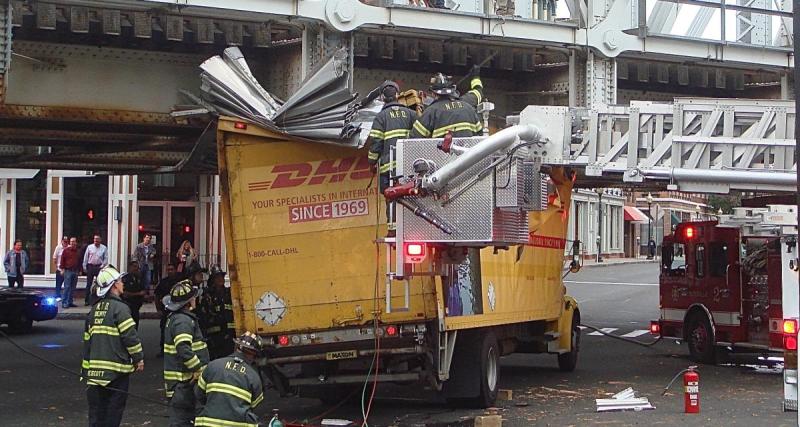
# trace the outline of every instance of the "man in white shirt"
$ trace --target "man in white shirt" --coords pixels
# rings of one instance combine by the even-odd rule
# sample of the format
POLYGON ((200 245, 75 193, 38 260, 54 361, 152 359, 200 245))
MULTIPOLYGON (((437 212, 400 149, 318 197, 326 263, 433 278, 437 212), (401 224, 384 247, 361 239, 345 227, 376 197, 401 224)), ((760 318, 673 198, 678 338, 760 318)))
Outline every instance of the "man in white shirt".
POLYGON ((56 267, 55 297, 57 298, 57 301, 61 301, 62 297, 61 293, 64 280, 64 276, 63 271, 59 268, 61 261, 61 256, 64 249, 66 247, 69 245, 69 239, 67 236, 63 236, 61 242, 61 243, 57 245, 54 251, 52 258, 55 263, 56 267))
POLYGON ((85 252, 82 265, 83 269, 86 273, 87 277, 85 300, 85 305, 90 305, 90 298, 92 286, 94 281, 101 269, 105 268, 108 264, 108 254, 107 247, 101 243, 101 237, 98 235, 93 235, 93 244, 89 245, 85 252))

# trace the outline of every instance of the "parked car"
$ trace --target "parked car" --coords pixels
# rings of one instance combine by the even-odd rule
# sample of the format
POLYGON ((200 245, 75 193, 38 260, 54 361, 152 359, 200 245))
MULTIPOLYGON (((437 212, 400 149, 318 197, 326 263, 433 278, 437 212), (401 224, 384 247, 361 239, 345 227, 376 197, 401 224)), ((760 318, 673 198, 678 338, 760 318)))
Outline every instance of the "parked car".
POLYGON ((55 318, 58 312, 58 307, 56 298, 45 294, 39 291, 15 288, 0 288, 0 324, 7 324, 12 332, 26 332, 31 330, 34 321, 43 321, 55 318))

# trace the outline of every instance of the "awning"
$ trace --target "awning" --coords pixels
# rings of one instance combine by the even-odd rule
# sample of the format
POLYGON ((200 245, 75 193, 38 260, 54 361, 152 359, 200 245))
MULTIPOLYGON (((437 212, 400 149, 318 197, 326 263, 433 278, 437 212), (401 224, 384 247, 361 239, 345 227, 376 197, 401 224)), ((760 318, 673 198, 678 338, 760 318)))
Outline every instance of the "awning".
POLYGON ((30 179, 36 176, 36 174, 41 170, 37 169, 24 169, 4 168, 0 168, 0 179, 6 179, 10 178, 19 179, 30 179))
POLYGON ((629 221, 635 223, 644 223, 648 221, 648 217, 639 209, 635 207, 631 206, 624 206, 624 221, 629 221))

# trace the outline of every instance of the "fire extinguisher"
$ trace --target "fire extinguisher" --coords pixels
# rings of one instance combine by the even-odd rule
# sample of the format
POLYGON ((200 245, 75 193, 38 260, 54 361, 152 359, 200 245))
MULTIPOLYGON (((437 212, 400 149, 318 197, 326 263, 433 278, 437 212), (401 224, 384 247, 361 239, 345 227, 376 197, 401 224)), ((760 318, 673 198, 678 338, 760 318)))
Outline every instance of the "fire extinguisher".
POLYGON ((695 366, 690 366, 684 373, 683 377, 684 387, 684 399, 685 413, 695 414, 700 412, 699 380, 699 373, 694 370, 695 366))
POLYGON ((698 366, 689 366, 688 368, 678 372, 664 389, 661 396, 666 395, 668 390, 678 377, 683 373, 684 397, 684 413, 695 414, 700 412, 699 383, 699 374, 696 370, 698 366))

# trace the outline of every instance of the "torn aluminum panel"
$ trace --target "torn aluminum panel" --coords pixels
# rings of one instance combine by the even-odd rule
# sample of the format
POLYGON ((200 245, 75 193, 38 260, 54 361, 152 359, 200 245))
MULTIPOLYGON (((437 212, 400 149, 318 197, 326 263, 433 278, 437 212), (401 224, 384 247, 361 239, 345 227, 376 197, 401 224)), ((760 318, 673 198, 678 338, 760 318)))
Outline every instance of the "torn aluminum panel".
POLYGON ((270 129, 298 137, 315 141, 357 147, 364 146, 376 112, 380 111, 380 102, 368 97, 357 102, 358 94, 351 92, 346 50, 339 50, 307 78, 296 92, 283 102, 269 92, 258 83, 240 50, 234 46, 225 50, 222 56, 215 56, 202 63, 201 86, 202 98, 187 93, 183 93, 194 105, 178 107, 174 117, 183 117, 203 114, 207 111, 241 118, 270 129))
POLYGON ((609 399, 596 399, 597 412, 619 411, 630 410, 639 411, 656 409, 650 403, 647 398, 635 398, 636 392, 630 387, 614 395, 609 399))

